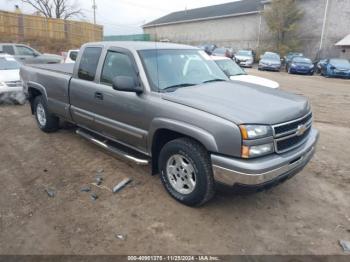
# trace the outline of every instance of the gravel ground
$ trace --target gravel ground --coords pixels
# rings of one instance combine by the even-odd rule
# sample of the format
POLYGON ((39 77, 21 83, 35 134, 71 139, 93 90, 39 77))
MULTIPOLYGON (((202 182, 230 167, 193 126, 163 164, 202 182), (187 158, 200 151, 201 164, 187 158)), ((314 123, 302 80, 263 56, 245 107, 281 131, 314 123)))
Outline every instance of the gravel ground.
POLYGON ((54 134, 44 134, 37 128, 28 106, 0 106, 0 186, 0 254, 7 254, 219 254, 344 254, 338 243, 339 240, 350 240, 350 158, 350 81, 338 79, 327 79, 317 76, 300 76, 277 73, 261 72, 254 69, 248 71, 252 74, 263 76, 279 81, 284 90, 308 96, 312 102, 315 118, 315 126, 322 132, 316 155, 303 172, 285 183, 266 192, 248 195, 220 193, 208 204, 200 208, 188 208, 174 201, 164 190, 158 176, 150 176, 149 167, 139 167, 120 160, 74 134, 74 128, 65 128, 54 134), (103 168, 103 188, 90 186, 99 198, 94 202, 89 193, 80 192, 81 188, 95 181, 96 171, 103 168), (109 189, 126 177, 131 177, 133 182, 117 194, 112 194, 109 189), (56 195, 52 198, 48 196, 46 189, 51 189, 56 195))

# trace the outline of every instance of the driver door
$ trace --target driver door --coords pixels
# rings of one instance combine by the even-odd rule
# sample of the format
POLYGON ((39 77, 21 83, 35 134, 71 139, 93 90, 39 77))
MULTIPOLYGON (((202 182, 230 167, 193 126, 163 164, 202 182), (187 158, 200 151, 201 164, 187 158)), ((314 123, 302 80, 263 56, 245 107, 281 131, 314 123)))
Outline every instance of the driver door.
POLYGON ((37 53, 32 49, 26 46, 20 45, 16 45, 16 57, 19 61, 23 63, 30 64, 35 63, 35 58, 37 57, 37 53))
POLYGON ((95 109, 95 123, 100 132, 105 135, 142 152, 146 150, 147 127, 145 115, 145 98, 143 94, 138 94, 134 92, 124 92, 113 89, 112 83, 114 78, 118 76, 138 77, 137 67, 132 54, 126 50, 119 48, 113 48, 107 52, 101 72, 100 77, 100 82, 97 89, 101 93, 102 97, 95 109))

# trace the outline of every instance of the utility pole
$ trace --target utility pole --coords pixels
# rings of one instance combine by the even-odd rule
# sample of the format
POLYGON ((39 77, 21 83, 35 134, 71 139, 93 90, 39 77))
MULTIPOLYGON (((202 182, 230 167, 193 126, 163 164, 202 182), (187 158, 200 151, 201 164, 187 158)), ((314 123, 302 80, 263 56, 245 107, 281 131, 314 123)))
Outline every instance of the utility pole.
POLYGON ((96 12, 97 6, 95 0, 93 0, 93 7, 92 5, 93 10, 94 22, 95 25, 96 23, 96 12))
POLYGON ((329 0, 326 0, 326 4, 325 9, 323 22, 321 35, 319 51, 320 53, 323 47, 324 38, 326 25, 327 21, 328 10, 329 4, 329 0))

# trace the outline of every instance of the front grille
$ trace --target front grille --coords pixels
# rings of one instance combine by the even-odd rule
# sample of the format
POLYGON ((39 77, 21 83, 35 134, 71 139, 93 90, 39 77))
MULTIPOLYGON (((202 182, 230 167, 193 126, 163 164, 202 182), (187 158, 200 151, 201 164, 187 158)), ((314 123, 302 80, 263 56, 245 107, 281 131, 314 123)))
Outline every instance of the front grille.
POLYGON ((299 119, 285 123, 273 126, 273 129, 275 141, 275 149, 277 153, 283 153, 293 149, 299 146, 305 142, 311 131, 312 123, 312 115, 310 112, 309 114, 299 119))
POLYGON ((276 144, 277 152, 285 152, 294 148, 302 144, 310 133, 311 132, 311 128, 308 128, 303 135, 299 136, 294 136, 284 140, 276 141, 276 144))
POLYGON ((22 86, 22 82, 20 81, 9 81, 4 83, 9 87, 18 87, 22 86))
POLYGON ((300 119, 286 123, 274 126, 274 133, 276 137, 282 136, 288 134, 286 133, 291 133, 296 132, 297 129, 299 125, 306 124, 311 121, 312 121, 312 115, 311 113, 300 119))

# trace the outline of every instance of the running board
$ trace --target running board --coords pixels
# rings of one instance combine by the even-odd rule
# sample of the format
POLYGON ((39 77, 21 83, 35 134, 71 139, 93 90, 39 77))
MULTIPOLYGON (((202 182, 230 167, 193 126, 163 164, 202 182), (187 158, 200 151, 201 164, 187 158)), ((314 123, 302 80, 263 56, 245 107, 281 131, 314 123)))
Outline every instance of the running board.
MULTIPOLYGON (((112 153, 117 155, 122 158, 128 160, 137 164, 138 165, 147 165, 149 164, 149 160, 138 157, 135 156, 128 152, 124 151, 120 149, 116 146, 112 145, 112 143, 117 144, 113 142, 94 134, 92 132, 86 131, 82 129, 77 129, 75 133, 95 144, 103 148, 112 153), (101 139, 98 138, 100 137, 101 139)), ((141 155, 142 154, 134 152, 136 153, 135 154, 141 155)), ((124 146, 120 145, 122 146, 120 147, 126 147, 124 146)))

